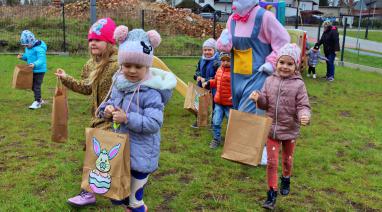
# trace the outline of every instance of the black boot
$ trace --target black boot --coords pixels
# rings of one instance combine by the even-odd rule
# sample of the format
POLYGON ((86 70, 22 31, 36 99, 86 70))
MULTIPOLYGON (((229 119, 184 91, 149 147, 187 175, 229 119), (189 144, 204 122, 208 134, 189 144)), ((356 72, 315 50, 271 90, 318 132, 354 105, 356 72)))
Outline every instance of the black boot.
POLYGON ((286 178, 282 176, 280 179, 281 179, 281 185, 280 194, 284 196, 288 195, 290 191, 290 177, 286 178))
POLYGON ((277 195, 277 191, 275 191, 271 188, 267 193, 267 199, 264 203, 262 207, 268 209, 273 210, 275 207, 277 195))

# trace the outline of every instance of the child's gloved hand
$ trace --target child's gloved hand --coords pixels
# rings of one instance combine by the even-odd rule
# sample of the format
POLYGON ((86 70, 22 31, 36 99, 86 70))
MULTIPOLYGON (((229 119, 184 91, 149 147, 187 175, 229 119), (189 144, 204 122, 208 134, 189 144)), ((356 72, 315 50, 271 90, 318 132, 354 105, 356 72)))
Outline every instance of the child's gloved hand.
POLYGON ((305 126, 309 123, 310 119, 309 116, 305 115, 302 115, 300 119, 300 121, 301 125, 305 126))
POLYGON ((27 66, 31 67, 33 69, 35 65, 32 63, 27 66))
POLYGON ((249 98, 255 102, 257 102, 260 95, 258 91, 254 91, 250 94, 249 98))
POLYGON ((264 72, 268 74, 268 75, 272 75, 274 70, 272 64, 271 64, 267 62, 265 63, 259 67, 258 71, 260 72, 264 72))
POLYGON ((57 69, 55 75, 61 79, 66 77, 66 75, 65 71, 61 69, 57 69))
POLYGON ((105 118, 111 118, 112 117, 112 113, 115 109, 112 105, 108 105, 108 107, 107 105, 104 111, 104 114, 105 118))
POLYGON ((21 53, 20 55, 19 53, 17 56, 18 59, 21 59, 22 57, 21 53))
POLYGON ((116 108, 112 113, 113 118, 113 122, 117 123, 122 124, 122 123, 127 124, 127 117, 125 112, 120 108, 116 108))

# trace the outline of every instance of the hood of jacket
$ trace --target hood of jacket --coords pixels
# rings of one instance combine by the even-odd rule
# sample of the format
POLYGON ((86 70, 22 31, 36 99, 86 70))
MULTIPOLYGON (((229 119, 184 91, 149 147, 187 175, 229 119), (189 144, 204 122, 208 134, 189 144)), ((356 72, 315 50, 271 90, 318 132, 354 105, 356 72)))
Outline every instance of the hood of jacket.
POLYGON ((166 104, 171 96, 169 95, 172 91, 176 86, 177 82, 176 78, 174 74, 160 69, 150 67, 147 75, 147 79, 143 81, 135 82, 134 83, 127 80, 121 71, 119 71, 114 75, 113 79, 116 87, 119 91, 127 93, 133 92, 140 84, 140 92, 149 89, 154 89, 158 91, 161 95, 164 103, 166 104))

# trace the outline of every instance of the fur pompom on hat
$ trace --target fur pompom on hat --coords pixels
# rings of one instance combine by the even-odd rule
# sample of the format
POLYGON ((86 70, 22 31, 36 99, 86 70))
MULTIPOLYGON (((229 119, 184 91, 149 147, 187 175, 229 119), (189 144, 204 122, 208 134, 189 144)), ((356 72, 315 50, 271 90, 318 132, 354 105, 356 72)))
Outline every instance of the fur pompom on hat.
POLYGON ((277 57, 278 61, 280 57, 286 55, 292 57, 296 65, 298 66, 300 62, 300 58, 301 52, 300 48, 294 43, 286 43, 278 52, 277 57))
POLYGON ((118 26, 114 33, 114 39, 119 43, 118 56, 118 61, 121 65, 125 63, 139 64, 145 66, 151 67, 153 59, 154 52, 154 48, 158 47, 161 41, 160 35, 157 31, 153 30, 146 32, 142 29, 134 29, 129 32, 128 27, 124 26, 118 26))
POLYGON ((98 20, 90 27, 88 34, 88 41, 93 40, 100 40, 114 45, 115 43, 115 41, 113 37, 113 34, 116 27, 115 22, 110 18, 103 18, 98 20))

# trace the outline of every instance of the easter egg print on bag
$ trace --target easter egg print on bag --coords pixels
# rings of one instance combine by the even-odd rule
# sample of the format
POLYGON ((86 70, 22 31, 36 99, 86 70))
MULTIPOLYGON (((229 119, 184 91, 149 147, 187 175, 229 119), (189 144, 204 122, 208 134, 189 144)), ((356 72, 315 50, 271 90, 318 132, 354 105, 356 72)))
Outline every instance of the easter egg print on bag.
POLYGON ((98 141, 94 136, 93 139, 93 149, 98 158, 96 161, 96 169, 92 170, 89 174, 89 183, 91 190, 98 194, 104 194, 110 190, 112 180, 110 175, 109 173, 111 169, 110 160, 111 160, 118 154, 121 144, 118 144, 111 148, 109 152, 105 149, 101 149, 100 143, 98 141))

